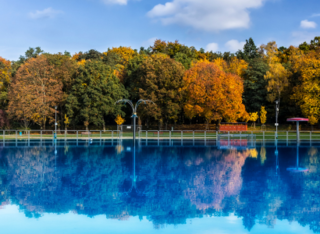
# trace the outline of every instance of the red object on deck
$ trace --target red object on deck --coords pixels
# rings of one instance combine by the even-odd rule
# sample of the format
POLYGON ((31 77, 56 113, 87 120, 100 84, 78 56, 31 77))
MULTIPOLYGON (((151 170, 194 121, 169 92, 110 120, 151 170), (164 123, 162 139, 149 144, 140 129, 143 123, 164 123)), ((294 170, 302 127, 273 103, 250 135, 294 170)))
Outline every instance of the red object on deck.
POLYGON ((247 131, 247 125, 221 125, 220 127, 220 131, 228 132, 243 131, 247 131))
POLYGON ((307 118, 295 117, 293 118, 288 118, 287 121, 302 122, 307 122, 310 120, 307 118))

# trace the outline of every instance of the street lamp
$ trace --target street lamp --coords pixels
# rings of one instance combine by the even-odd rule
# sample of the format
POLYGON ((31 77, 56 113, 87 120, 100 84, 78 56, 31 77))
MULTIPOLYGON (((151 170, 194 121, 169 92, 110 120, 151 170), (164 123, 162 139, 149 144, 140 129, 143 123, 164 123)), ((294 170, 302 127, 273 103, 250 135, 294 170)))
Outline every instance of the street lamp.
POLYGON ((276 124, 275 122, 276 130, 276 139, 278 139, 278 124, 279 126, 278 121, 279 107, 279 101, 277 100, 275 101, 276 107, 276 124))
POLYGON ((55 106, 55 130, 54 139, 58 138, 57 137, 56 135, 57 133, 57 106, 55 106))
POLYGON ((137 114, 137 109, 140 104, 143 103, 143 104, 152 103, 154 104, 154 102, 150 100, 144 100, 142 99, 138 100, 138 101, 134 107, 134 105, 131 100, 125 99, 121 99, 116 102, 116 104, 119 103, 128 103, 131 107, 133 112, 131 118, 133 118, 134 122, 133 139, 135 145, 136 128, 136 118, 138 117, 137 114))

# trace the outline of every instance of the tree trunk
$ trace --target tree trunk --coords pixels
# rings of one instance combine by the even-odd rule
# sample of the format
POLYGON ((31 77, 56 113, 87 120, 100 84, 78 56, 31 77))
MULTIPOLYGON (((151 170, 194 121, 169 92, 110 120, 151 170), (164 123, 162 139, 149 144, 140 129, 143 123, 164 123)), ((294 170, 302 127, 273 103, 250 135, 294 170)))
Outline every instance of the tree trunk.
POLYGON ((103 120, 103 132, 105 132, 105 122, 103 120))

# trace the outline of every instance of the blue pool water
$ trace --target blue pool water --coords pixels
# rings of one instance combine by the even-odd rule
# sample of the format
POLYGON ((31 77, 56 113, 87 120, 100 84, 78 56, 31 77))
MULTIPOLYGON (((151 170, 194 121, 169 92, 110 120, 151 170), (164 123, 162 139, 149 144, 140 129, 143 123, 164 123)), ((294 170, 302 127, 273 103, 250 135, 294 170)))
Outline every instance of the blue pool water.
POLYGON ((141 143, 134 148, 131 141, 113 142, 81 142, 77 144, 62 141, 53 146, 50 141, 39 146, 38 142, 13 144, 8 143, 0 148, 0 221, 1 233, 47 234, 112 233, 137 233, 141 234, 164 233, 202 234, 215 233, 320 233, 320 147, 307 145, 280 144, 276 147, 274 143, 265 146, 258 144, 253 147, 237 146, 218 146, 214 143, 205 145, 201 142, 187 144, 158 142, 141 143))

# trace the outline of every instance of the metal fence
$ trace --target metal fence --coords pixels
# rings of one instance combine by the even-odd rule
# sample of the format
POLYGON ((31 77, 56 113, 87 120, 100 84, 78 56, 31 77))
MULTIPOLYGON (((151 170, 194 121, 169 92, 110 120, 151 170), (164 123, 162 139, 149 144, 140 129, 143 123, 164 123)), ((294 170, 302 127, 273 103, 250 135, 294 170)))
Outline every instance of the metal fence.
MULTIPOLYGON (((257 141, 265 141, 284 140, 288 141, 297 140, 297 135, 296 131, 278 131, 277 133, 274 131, 258 131, 236 132, 228 132, 192 130, 175 131, 155 130, 151 130, 149 131, 138 131, 135 137, 139 140, 147 140, 151 139, 166 140, 218 140, 222 137, 226 137, 229 139, 245 139, 249 136, 257 141)), ((59 130, 56 134, 51 130, 0 130, 0 140, 30 140, 34 139, 41 140, 52 140, 56 139, 61 140, 81 140, 114 139, 132 139, 134 133, 130 132, 124 132, 117 130, 105 130, 107 131, 99 130, 84 131, 74 130, 59 130)), ((320 140, 320 131, 301 131, 298 140, 306 140, 311 141, 320 140)))

